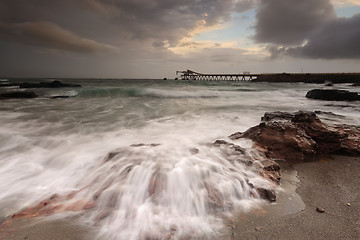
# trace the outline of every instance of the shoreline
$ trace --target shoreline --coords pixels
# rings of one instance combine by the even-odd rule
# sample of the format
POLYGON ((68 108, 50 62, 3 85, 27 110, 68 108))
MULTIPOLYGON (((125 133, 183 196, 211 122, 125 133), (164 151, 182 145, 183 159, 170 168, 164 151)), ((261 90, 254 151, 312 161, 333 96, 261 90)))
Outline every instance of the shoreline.
POLYGON ((298 172, 297 176, 300 180, 300 186, 295 190, 301 197, 305 204, 305 209, 292 214, 281 216, 268 216, 256 217, 252 220, 240 218, 236 218, 234 227, 231 231, 231 239, 237 240, 244 239, 310 239, 360 239, 360 195, 359 191, 360 179, 360 157, 352 157, 336 155, 328 155, 311 162, 301 162, 293 164, 292 167, 298 172), (326 211, 321 213, 316 210, 317 207, 322 208, 326 211))

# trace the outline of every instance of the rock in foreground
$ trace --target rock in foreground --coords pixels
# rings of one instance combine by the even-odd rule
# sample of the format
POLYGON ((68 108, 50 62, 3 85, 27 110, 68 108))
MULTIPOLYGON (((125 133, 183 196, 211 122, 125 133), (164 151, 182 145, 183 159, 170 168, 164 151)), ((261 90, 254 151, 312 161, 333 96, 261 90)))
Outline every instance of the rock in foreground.
POLYGON ((360 127, 347 125, 329 125, 322 122, 314 112, 306 112, 300 111, 293 114, 279 112, 270 114, 268 113, 263 117, 264 121, 258 125, 249 129, 243 133, 236 133, 230 136, 231 139, 248 138, 254 141, 265 148, 267 157, 274 159, 278 159, 294 161, 311 160, 318 154, 339 153, 343 153, 351 155, 360 155, 360 127))
POLYGON ((306 95, 307 98, 331 101, 355 101, 360 100, 360 95, 358 95, 358 93, 345 90, 324 89, 314 89, 309 91, 306 95))

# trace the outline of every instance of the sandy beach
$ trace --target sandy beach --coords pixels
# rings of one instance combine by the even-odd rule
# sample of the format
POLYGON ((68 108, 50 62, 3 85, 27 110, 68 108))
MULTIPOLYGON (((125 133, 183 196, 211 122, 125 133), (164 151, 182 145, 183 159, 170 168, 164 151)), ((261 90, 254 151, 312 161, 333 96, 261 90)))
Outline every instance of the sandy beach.
POLYGON ((282 215, 273 216, 266 214, 257 217, 251 216, 247 218, 239 218, 235 220, 235 227, 232 231, 232 239, 360 239, 360 195, 359 191, 360 179, 360 158, 337 156, 321 156, 316 162, 305 162, 292 165, 297 172, 300 183, 296 191, 301 197, 305 205, 304 209, 296 213, 280 216, 282 215), (317 207, 326 210, 322 213, 318 212, 317 207))

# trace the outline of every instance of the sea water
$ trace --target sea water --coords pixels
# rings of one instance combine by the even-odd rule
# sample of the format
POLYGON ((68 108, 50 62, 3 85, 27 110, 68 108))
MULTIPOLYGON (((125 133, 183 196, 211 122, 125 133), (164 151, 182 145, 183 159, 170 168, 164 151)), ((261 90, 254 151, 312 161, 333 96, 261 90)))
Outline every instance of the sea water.
MULTIPOLYGON (((209 81, 90 79, 61 79, 61 81, 81 84, 82 88, 32 89, 40 97, 33 99, 9 99, 0 101, 0 218, 4 218, 55 194, 64 195, 80 191, 72 201, 96 201, 95 207, 85 211, 63 211, 61 217, 79 214, 84 224, 97 227, 98 239, 165 239, 170 236, 177 238, 213 238, 223 226, 223 219, 239 211, 246 211, 264 203, 251 193, 249 183, 265 187, 270 184, 253 169, 228 159, 209 145, 219 138, 231 142, 228 136, 233 133, 243 131, 259 123, 264 112, 277 111, 319 110, 346 116, 338 118, 330 115, 325 120, 339 123, 360 124, 360 107, 358 103, 317 101, 305 98, 307 90, 326 87, 321 85, 297 83, 213 82, 209 81), (55 96, 69 96, 69 98, 49 99, 55 96)), ((251 152, 253 144, 249 141, 235 142, 251 152)), ((332 87, 338 89, 360 90, 345 84, 332 87)), ((0 91, 12 91, 12 88, 4 88, 0 91)), ((20 79, 9 82, 24 81, 20 79)))

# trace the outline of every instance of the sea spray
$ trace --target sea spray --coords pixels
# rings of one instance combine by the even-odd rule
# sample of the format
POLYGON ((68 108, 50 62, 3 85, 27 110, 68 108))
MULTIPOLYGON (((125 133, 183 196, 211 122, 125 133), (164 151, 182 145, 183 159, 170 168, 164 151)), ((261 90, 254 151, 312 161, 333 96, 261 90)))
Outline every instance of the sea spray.
MULTIPOLYGON (((79 213, 84 223, 99 226, 99 239, 116 239, 173 236, 179 239, 183 236, 211 238, 221 228, 223 216, 256 206, 260 202, 252 192, 252 185, 259 186, 268 184, 251 166, 247 166, 242 157, 225 155, 227 150, 208 145, 219 139, 225 139, 234 132, 243 131, 259 123, 261 116, 267 111, 282 111, 315 110, 330 111, 347 117, 340 121, 359 124, 360 105, 352 103, 343 108, 343 103, 329 105, 328 102, 307 100, 304 96, 315 85, 298 83, 269 84, 265 83, 168 81, 144 80, 77 80, 84 88, 67 90, 41 89, 41 96, 71 94, 76 97, 64 99, 49 99, 44 97, 28 100, 12 100, 0 101, 0 217, 10 216, 20 210, 50 198, 54 193, 63 196, 76 192, 75 197, 65 200, 64 205, 97 202, 95 207, 79 213), (106 161, 108 154, 117 150, 122 150, 106 161)), ((254 157, 251 143, 235 142, 246 149, 248 155, 254 157)), ((73 212, 69 211, 57 216, 74 216, 73 212)), ((334 86, 347 89, 345 85, 334 86)))
POLYGON ((140 144, 121 148, 111 152, 90 171, 83 181, 88 186, 71 201, 75 202, 81 199, 97 202, 97 206, 86 215, 92 223, 100 227, 99 239, 161 239, 170 234, 176 238, 210 238, 215 236, 223 225, 221 218, 234 212, 241 210, 246 211, 260 203, 259 196, 253 187, 274 188, 273 183, 260 176, 256 167, 247 165, 239 159, 228 159, 229 155, 222 150, 210 144, 197 146, 184 146, 180 144, 173 146, 166 144, 140 144))

